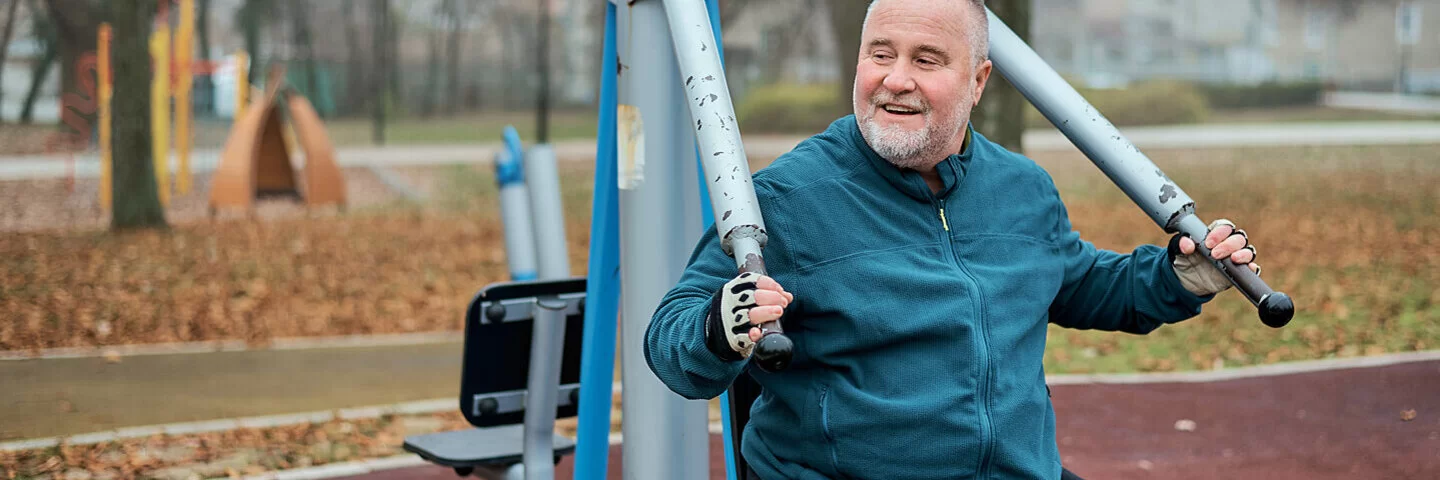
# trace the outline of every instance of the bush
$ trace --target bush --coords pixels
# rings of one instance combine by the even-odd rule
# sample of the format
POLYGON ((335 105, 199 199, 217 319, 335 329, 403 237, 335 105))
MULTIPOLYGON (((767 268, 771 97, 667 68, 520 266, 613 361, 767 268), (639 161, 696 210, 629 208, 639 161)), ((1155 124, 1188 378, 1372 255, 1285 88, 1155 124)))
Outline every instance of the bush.
POLYGON ((1199 86, 1212 108, 1248 108, 1317 105, 1324 89, 1322 84, 1317 82, 1303 82, 1301 83, 1269 83, 1254 85, 1203 84, 1199 86))
MULTIPOLYGON (((1080 94, 1111 122, 1118 126, 1185 124, 1202 123, 1209 116, 1209 106, 1198 88, 1186 83, 1170 81, 1152 81, 1134 84, 1124 89, 1097 89, 1077 88, 1080 94)), ((1052 125, 1034 107, 1027 104, 1027 125, 1031 127, 1047 127, 1052 125)))
POLYGON ((737 118, 744 133, 787 133, 812 134, 821 132, 837 118, 847 112, 842 113, 836 87, 829 84, 798 85, 794 84, 772 84, 753 88, 736 107, 737 118))

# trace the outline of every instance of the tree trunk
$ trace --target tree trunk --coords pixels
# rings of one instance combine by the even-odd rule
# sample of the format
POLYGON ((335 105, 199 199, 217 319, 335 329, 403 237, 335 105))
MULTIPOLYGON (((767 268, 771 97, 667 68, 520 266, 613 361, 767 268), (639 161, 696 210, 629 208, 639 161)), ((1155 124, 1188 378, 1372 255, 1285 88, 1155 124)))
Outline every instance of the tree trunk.
POLYGON ((830 0, 828 5, 830 22, 838 43, 836 53, 839 72, 839 81, 837 86, 836 113, 842 114, 853 112, 852 98, 854 81, 861 41, 864 19, 868 6, 868 2, 848 0, 830 0))
POLYGON ((461 7, 457 0, 446 0, 447 11, 450 17, 450 31, 448 37, 446 69, 447 67, 447 89, 449 101, 445 102, 445 113, 454 114, 460 101, 464 97, 460 81, 461 45, 463 37, 462 30, 464 22, 469 14, 469 8, 461 7))
POLYGON ((423 96, 420 114, 421 118, 430 118, 436 111, 439 99, 440 81, 440 60, 442 48, 442 43, 440 34, 436 32, 429 32, 429 48, 425 83, 426 87, 423 96))
POLYGON ((360 0, 345 0, 343 4, 343 14, 345 18, 345 32, 347 44, 353 48, 348 48, 348 64, 345 69, 347 78, 346 85, 346 95, 347 113, 354 111, 362 112, 375 100, 371 96, 372 90, 368 80, 369 70, 366 66, 362 48, 358 48, 361 42, 360 38, 358 21, 354 4, 360 0))
POLYGON ((249 85, 254 85, 260 82, 265 69, 260 44, 261 27, 270 13, 269 0, 246 0, 237 15, 244 38, 245 50, 249 58, 250 64, 246 81, 249 85))
POLYGON ((30 0, 31 21, 33 34, 41 44, 42 52, 40 60, 34 64, 31 77, 31 83, 24 100, 18 121, 22 124, 30 124, 33 119, 33 109, 35 104, 58 55, 58 48, 53 23, 38 0, 30 0))
POLYGON ((61 116, 64 131, 78 138, 89 139, 96 122, 98 110, 94 59, 93 54, 97 44, 99 22, 95 6, 86 0, 46 0, 58 42, 61 66, 61 84, 60 93, 62 101, 61 116))
POLYGON ((375 57, 375 69, 379 76, 372 83, 374 88, 373 99, 373 143, 377 145, 384 145, 385 139, 385 119, 386 109, 390 102, 389 61, 388 63, 389 5, 388 0, 373 0, 371 20, 374 31, 373 38, 373 53, 375 57))
POLYGON ((198 44, 198 58, 202 61, 208 62, 211 58, 209 47, 209 28, 210 8, 211 0, 196 0, 197 14, 196 36, 198 44))
POLYGON ((291 0, 288 4, 290 8, 293 24, 293 39, 304 66, 304 94, 310 97, 314 103, 320 94, 317 67, 314 55, 314 51, 309 18, 309 5, 305 2, 291 0))
MULTIPOLYGON (((211 59, 209 47, 209 38, 210 0, 197 0, 197 18, 196 33, 198 53, 198 59, 203 63, 208 63, 211 59)), ((196 86, 194 102, 199 109, 198 113, 211 114, 214 110, 215 96, 213 75, 196 75, 195 80, 196 86)))
MULTIPOLYGON (((12 36, 13 28, 21 0, 11 0, 6 17, 5 25, 0 33, 0 80, 3 80, 3 74, 7 59, 8 47, 12 36)), ((4 89, 0 87, 0 105, 3 105, 3 95, 4 89)))
POLYGON ((536 143, 549 143, 548 133, 550 82, 549 42, 550 32, 551 2, 547 0, 540 0, 539 8, 537 35, 537 64, 539 79, 538 83, 539 89, 537 93, 537 116, 536 143))
POLYGON ((51 44, 46 46, 42 58, 35 65, 30 86, 20 112, 18 121, 22 124, 30 124, 33 120, 33 109, 45 82, 58 56, 56 47, 51 44))
POLYGON ((516 81, 515 71, 517 66, 514 58, 512 42, 518 40, 511 25, 512 15, 506 6, 501 5, 494 7, 496 23, 499 27, 501 62, 500 74, 501 78, 501 105, 504 110, 514 110, 516 106, 516 98, 514 85, 516 81))
POLYGON ((151 62, 148 45, 156 3, 148 0, 117 0, 113 5, 116 12, 113 29, 114 85, 113 105, 115 117, 124 120, 115 122, 112 144, 114 171, 112 182, 113 192, 112 229, 119 229, 166 227, 164 211, 160 205, 152 158, 150 108, 151 62))
MULTIPOLYGON (((996 71, 992 72, 980 103, 972 113, 971 118, 975 129, 991 140, 1015 152, 1023 152, 1022 140, 1025 127, 1024 108, 1027 101, 1017 90, 996 71)), ((990 2, 990 9, 1000 18, 1023 40, 1029 41, 1031 10, 1031 2, 1027 1, 990 2)))

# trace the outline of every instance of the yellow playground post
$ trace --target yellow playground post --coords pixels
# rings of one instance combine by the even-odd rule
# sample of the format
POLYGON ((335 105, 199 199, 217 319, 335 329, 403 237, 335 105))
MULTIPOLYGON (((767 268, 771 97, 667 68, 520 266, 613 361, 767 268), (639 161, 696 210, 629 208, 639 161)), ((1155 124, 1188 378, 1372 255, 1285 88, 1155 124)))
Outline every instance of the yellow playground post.
POLYGON ((236 95, 236 101, 233 118, 237 121, 242 118, 246 110, 250 85, 248 81, 248 74, 249 60, 247 52, 240 50, 235 55, 236 66, 235 71, 236 95))
POLYGON ((170 117, 169 113, 171 73, 171 32, 168 22, 157 26, 151 38, 150 49, 154 67, 154 74, 152 80, 152 123, 153 155, 157 181, 157 188, 161 205, 168 206, 170 193, 169 172, 169 157, 170 143, 169 139, 170 117))
POLYGON ((191 136, 193 109, 191 98, 193 83, 193 48, 195 25, 195 9, 194 0, 180 0, 180 16, 175 47, 175 65, 179 70, 175 88, 175 148, 178 159, 177 187, 180 194, 184 195, 190 192, 192 179, 190 157, 193 140, 191 136))
POLYGON ((97 57, 99 136, 99 145, 101 161, 101 178, 99 187, 101 208, 108 211, 111 207, 112 186, 111 103, 113 92, 110 63, 111 26, 107 23, 102 23, 99 28, 98 36, 97 57))

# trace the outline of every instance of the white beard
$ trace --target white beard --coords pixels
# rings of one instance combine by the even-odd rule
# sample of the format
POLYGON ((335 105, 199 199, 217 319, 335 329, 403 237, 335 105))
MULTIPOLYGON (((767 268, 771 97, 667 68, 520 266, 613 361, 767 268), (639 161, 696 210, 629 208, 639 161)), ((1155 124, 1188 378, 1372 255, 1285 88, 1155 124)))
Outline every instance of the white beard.
POLYGON ((875 152, 894 166, 904 169, 917 169, 930 166, 952 152, 942 152, 946 145, 957 136, 971 113, 971 100, 962 98, 960 107, 951 118, 936 120, 933 116, 933 111, 923 97, 918 99, 925 126, 917 130, 907 130, 897 125, 882 126, 874 120, 874 107, 895 101, 895 97, 880 88, 872 97, 867 108, 862 112, 856 112, 862 136, 875 152))
POLYGON ((861 120, 862 135, 878 155, 897 167, 914 169, 925 165, 928 151, 933 144, 930 140, 931 133, 929 113, 925 113, 926 126, 918 130, 908 130, 896 125, 882 126, 874 121, 873 114, 861 120))

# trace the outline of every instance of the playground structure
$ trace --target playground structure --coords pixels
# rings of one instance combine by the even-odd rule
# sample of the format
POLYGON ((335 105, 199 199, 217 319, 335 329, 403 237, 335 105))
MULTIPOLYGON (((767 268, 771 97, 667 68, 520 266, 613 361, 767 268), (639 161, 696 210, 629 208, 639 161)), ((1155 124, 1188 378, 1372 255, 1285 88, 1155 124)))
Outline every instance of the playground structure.
MULTIPOLYGON (((343 208, 346 201, 344 182, 335 159, 334 148, 314 107, 303 95, 282 83, 284 68, 272 69, 264 92, 252 101, 252 86, 248 83, 249 57, 243 50, 234 54, 235 102, 232 128, 224 147, 222 159, 211 186, 209 205, 212 214, 223 208, 251 209, 256 198, 273 195, 298 198, 308 206, 334 204, 343 208), (294 164, 297 152, 305 155, 301 181, 297 179, 294 164)), ((160 7, 149 44, 154 71, 151 87, 152 156, 160 205, 168 207, 173 190, 184 196, 192 190, 193 175, 191 167, 193 112, 192 92, 195 75, 216 75, 222 62, 195 60, 193 53, 196 19, 194 0, 159 0, 160 7), (176 1, 179 13, 175 28, 170 25, 169 4, 176 1), (171 174, 172 148, 177 172, 171 174)), ((111 149, 113 116, 113 75, 111 69, 112 28, 107 23, 99 26, 96 56, 100 174, 99 203, 107 211, 112 205, 111 176, 114 168, 111 149)))
POLYGON ((335 158, 334 148, 317 113, 307 99, 294 90, 284 87, 282 68, 271 69, 265 93, 238 115, 222 151, 220 163, 211 184, 209 205, 212 213, 224 208, 253 209, 255 199, 270 196, 286 196, 300 199, 308 206, 334 204, 343 207, 346 199, 343 179, 335 158), (295 140, 306 159, 303 169, 303 189, 295 177, 292 149, 285 133, 287 119, 295 134, 295 140))

